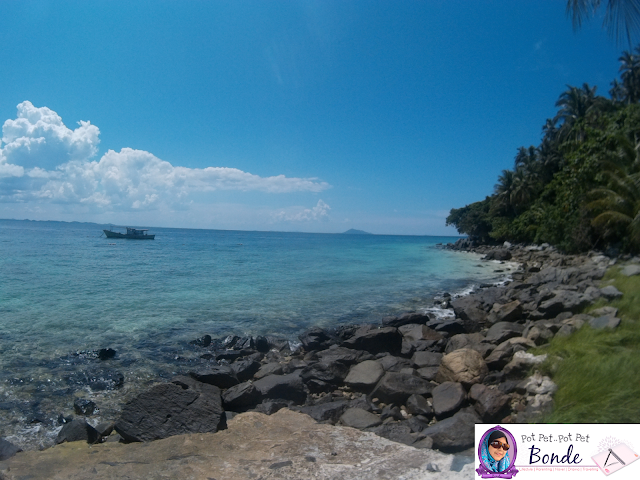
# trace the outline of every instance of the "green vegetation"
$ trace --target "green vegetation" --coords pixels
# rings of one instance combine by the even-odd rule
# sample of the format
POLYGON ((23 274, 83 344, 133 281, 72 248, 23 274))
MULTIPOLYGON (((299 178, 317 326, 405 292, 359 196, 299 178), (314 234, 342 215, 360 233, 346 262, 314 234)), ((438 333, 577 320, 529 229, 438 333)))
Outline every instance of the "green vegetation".
MULTIPOLYGON (((542 366, 543 373, 550 375, 559 387, 554 397, 555 410, 543 419, 543 423, 640 423, 640 276, 626 277, 619 273, 619 267, 609 271, 603 280, 605 284, 612 284, 624 294, 620 299, 606 304, 618 308, 621 324, 614 330, 594 330, 588 324, 569 337, 554 337, 547 347, 535 349, 536 354, 546 353, 550 356, 542 366)), ((606 302, 599 302, 588 310, 603 306, 606 302)))
POLYGON ((596 95, 596 88, 585 84, 581 87, 570 86, 555 103, 559 110, 553 119, 548 119, 542 129, 542 142, 537 146, 519 147, 512 170, 502 170, 493 194, 481 201, 451 211, 446 225, 454 225, 459 231, 486 243, 508 241, 535 243, 548 242, 569 253, 613 247, 626 251, 640 251, 640 45, 632 54, 625 51, 621 57, 620 80, 613 80, 609 98, 596 95))

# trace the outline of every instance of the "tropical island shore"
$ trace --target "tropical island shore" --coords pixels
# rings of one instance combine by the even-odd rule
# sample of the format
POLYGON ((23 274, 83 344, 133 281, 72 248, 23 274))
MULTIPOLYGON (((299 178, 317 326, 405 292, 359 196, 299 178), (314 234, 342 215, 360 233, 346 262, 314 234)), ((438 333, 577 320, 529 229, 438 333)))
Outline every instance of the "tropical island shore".
POLYGON ((377 478, 396 478, 400 468, 408 478, 422 478, 429 471, 451 472, 452 476, 472 473, 474 423, 543 421, 554 413, 554 396, 559 387, 550 375, 562 361, 551 345, 584 332, 615 332, 628 322, 611 303, 628 295, 607 282, 608 269, 622 262, 621 276, 635 280, 640 270, 640 258, 628 256, 615 259, 593 252, 583 255, 563 255, 550 246, 472 246, 467 239, 447 247, 485 254, 485 261, 516 261, 522 266, 504 286, 485 285, 470 294, 455 298, 445 293, 433 301, 453 315, 446 317, 413 312, 381 319, 380 324, 345 327, 334 330, 311 329, 300 336, 301 348, 293 351, 284 339, 260 337, 213 339, 207 335, 193 341, 210 365, 157 385, 125 405, 119 418, 105 424, 92 425, 90 404, 82 415, 66 420, 58 436, 59 445, 43 452, 16 452, 7 441, 2 442, 1 478, 77 478, 91 471, 94 478, 135 478, 137 468, 193 472, 181 478, 212 478, 204 473, 218 470, 223 478, 240 478, 267 473, 283 478, 300 478, 301 471, 329 478, 339 473, 345 478, 371 478, 373 467, 379 470, 377 478), (389 466, 388 477, 380 469, 382 464, 389 466))

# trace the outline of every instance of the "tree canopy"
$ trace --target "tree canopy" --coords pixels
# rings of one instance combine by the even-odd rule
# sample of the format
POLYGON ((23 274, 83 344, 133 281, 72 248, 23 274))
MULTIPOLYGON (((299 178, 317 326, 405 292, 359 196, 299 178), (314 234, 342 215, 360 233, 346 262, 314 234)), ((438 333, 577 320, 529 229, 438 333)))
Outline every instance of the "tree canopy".
POLYGON ((502 171, 491 195, 480 201, 451 211, 446 221, 460 232, 475 237, 484 242, 516 241, 538 243, 549 242, 568 252, 614 247, 630 251, 640 251, 640 46, 632 52, 624 52, 620 58, 620 78, 613 81, 609 99, 598 95, 595 88, 585 84, 580 87, 568 86, 556 101, 557 114, 542 127, 542 137, 539 146, 519 147, 515 156, 513 168, 502 171))

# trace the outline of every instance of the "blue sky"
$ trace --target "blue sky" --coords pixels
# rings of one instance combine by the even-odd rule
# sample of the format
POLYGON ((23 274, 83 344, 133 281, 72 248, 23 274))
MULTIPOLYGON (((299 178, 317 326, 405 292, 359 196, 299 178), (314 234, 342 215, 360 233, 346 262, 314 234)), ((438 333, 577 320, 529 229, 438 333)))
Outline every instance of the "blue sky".
POLYGON ((511 168, 517 148, 539 143, 542 124, 556 113, 555 102, 568 85, 597 84, 599 93, 606 94, 618 72, 620 52, 628 45, 615 45, 596 18, 575 33, 562 0, 288 1, 58 1, 3 1, 0 22, 0 121, 4 126, 0 154, 0 218, 77 221, 198 228, 324 232, 339 232, 354 228, 382 234, 448 235, 457 232, 444 224, 448 211, 489 196, 502 169, 511 168))

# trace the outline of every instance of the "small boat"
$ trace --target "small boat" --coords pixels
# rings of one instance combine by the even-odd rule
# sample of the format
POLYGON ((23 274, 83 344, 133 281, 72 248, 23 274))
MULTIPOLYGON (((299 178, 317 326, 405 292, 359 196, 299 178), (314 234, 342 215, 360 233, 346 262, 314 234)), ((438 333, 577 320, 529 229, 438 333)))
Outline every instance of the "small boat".
POLYGON ((130 227, 115 227, 118 228, 126 228, 126 233, 117 232, 112 230, 113 226, 108 230, 103 230, 103 231, 107 238, 124 239, 147 240, 153 240, 155 237, 155 235, 147 233, 149 229, 138 229, 130 227))

